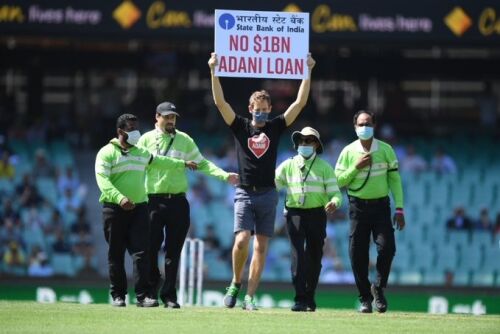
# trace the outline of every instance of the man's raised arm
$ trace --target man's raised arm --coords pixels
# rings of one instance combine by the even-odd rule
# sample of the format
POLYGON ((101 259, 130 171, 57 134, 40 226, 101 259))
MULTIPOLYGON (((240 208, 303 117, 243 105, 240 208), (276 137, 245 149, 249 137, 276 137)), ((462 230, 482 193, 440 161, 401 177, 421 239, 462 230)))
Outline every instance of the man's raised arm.
POLYGON ((211 57, 208 62, 211 74, 211 83, 213 96, 215 104, 220 112, 226 124, 231 125, 236 117, 234 112, 232 108, 225 100, 221 84, 220 83, 219 77, 215 76, 215 68, 218 63, 217 56, 215 53, 211 53, 211 57))
POLYGON ((301 84, 297 95, 297 99, 291 104, 284 114, 285 121, 287 126, 291 125, 305 106, 307 102, 310 90, 310 82, 311 78, 312 70, 315 65, 315 61, 309 52, 307 60, 308 72, 308 77, 305 79, 303 79, 301 84))

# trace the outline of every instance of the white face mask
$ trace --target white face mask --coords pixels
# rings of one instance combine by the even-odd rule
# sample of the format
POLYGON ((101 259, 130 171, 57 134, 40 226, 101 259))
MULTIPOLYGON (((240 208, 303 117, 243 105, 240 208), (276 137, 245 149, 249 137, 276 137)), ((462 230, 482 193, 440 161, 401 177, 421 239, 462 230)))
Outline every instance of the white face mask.
POLYGON ((126 142, 131 145, 136 145, 138 142, 141 136, 141 134, 139 130, 132 130, 134 131, 127 132, 125 131, 126 135, 127 133, 127 138, 126 142))

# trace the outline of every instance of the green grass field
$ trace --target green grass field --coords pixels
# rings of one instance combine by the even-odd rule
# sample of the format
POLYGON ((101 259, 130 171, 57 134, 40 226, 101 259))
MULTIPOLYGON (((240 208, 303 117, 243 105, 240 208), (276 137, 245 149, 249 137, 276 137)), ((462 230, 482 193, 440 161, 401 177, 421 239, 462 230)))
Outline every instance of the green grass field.
POLYGON ((319 310, 314 313, 294 313, 286 309, 261 309, 255 312, 247 312, 240 309, 208 308, 186 307, 179 310, 159 308, 145 309, 130 305, 125 308, 114 308, 103 304, 85 305, 65 303, 43 304, 32 302, 12 302, 0 301, 0 333, 7 333, 146 333, 229 333, 233 334, 250 333, 364 333, 389 333, 393 334, 406 333, 462 333, 467 334, 490 333, 500 333, 500 316, 486 315, 482 316, 462 315, 431 315, 420 313, 389 312, 385 314, 358 314, 351 310, 319 310))

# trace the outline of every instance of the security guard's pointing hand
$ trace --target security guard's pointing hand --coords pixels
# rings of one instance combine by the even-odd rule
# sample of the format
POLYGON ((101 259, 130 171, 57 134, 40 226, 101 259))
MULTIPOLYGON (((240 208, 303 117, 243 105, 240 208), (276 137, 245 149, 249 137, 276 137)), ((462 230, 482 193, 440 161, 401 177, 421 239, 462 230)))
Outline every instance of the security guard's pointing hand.
POLYGON ((236 173, 229 173, 228 180, 226 181, 232 185, 236 185, 239 184, 240 180, 239 179, 239 175, 236 173))
POLYGON ((185 161, 185 167, 188 168, 193 171, 197 169, 198 167, 197 163, 193 161, 185 161))

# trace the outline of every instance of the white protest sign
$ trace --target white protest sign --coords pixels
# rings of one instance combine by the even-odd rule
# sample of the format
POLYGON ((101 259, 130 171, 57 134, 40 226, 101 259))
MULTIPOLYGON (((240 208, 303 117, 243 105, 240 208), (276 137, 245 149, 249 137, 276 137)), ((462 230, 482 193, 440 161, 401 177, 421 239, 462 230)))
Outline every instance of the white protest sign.
POLYGON ((229 77, 266 78, 303 79, 308 77, 307 56, 309 49, 309 13, 300 13, 257 11, 245 11, 216 9, 214 21, 215 29, 215 49, 218 59, 218 65, 215 70, 215 75, 229 77))

